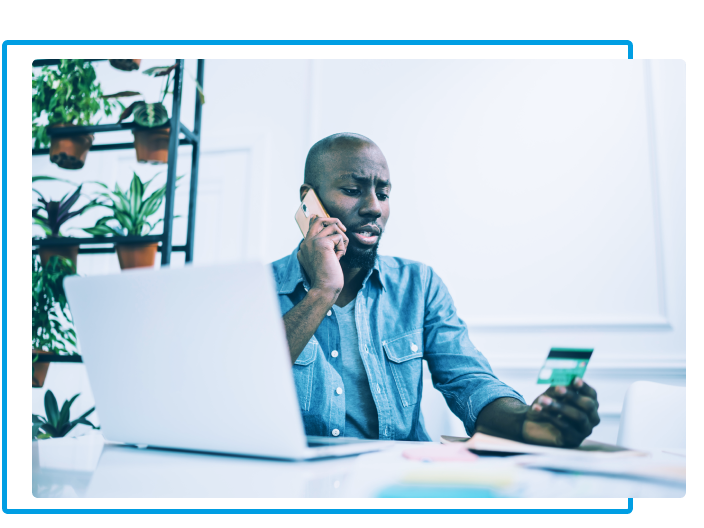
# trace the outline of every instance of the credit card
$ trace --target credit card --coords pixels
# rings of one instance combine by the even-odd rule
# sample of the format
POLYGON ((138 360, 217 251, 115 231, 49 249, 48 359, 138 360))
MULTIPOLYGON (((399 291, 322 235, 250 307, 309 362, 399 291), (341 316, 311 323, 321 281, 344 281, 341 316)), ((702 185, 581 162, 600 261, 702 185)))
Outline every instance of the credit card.
POLYGON ((577 377, 583 377, 593 351, 592 349, 552 348, 538 376, 538 384, 549 384, 553 386, 568 385, 577 377))

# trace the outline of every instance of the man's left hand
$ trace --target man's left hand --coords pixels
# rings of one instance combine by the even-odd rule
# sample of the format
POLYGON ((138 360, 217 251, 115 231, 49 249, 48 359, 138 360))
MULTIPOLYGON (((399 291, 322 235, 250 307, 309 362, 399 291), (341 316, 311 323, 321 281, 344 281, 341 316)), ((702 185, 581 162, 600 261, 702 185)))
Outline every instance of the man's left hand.
POLYGON ((523 441, 529 443, 561 447, 578 447, 586 437, 590 435, 593 429, 600 421, 598 413, 598 404, 596 391, 588 385, 580 378, 576 378, 569 386, 559 386, 551 387, 536 399, 527 413, 522 428, 523 441))

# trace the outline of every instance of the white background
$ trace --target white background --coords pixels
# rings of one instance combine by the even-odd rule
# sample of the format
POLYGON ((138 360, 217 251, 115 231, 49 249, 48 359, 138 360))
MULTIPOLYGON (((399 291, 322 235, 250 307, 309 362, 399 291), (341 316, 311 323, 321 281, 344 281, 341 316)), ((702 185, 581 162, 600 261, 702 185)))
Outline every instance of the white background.
MULTIPOLYGON (((602 421, 592 438, 615 443, 622 398, 629 384, 641 378, 675 385, 685 382, 684 259, 684 67, 683 61, 603 60, 577 61, 427 60, 207 60, 195 255, 197 265, 255 257, 269 262, 288 254, 301 238, 293 219, 307 151, 316 140, 339 131, 359 132, 373 139, 385 153, 392 176, 391 215, 380 252, 422 261, 432 266, 446 282, 461 316, 470 327, 470 336, 504 380, 532 401, 544 388, 536 384, 537 372, 551 345, 596 348, 586 379, 599 391, 602 421)), ((165 182, 164 167, 138 165, 133 150, 90 154, 82 171, 59 170, 45 156, 33 158, 33 174, 51 174, 79 181, 95 179, 127 188, 134 169, 145 179, 160 172, 165 182)), ((52 365, 47 384, 61 401, 81 391, 76 414, 93 406, 82 365, 52 365)), ((465 434, 462 424, 451 413, 426 375, 424 413, 431 438, 438 440, 441 434, 465 434)), ((159 83, 138 73, 126 74, 104 63, 95 64, 106 93, 136 88, 152 99, 159 83)), ((115 254, 80 256, 80 274, 120 273, 115 254)), ((184 178, 177 194, 174 244, 184 244, 189 180, 184 178)), ((183 121, 192 124, 194 88, 187 75, 183 121)), ((68 185, 44 182, 35 185, 46 196, 61 196, 68 185)), ((65 226, 89 226, 106 211, 95 209, 65 226)), ((190 174, 190 149, 182 147, 177 174, 190 174)), ((131 133, 98 136, 96 142, 131 141, 131 133)), ((43 390, 33 390, 33 412, 43 414, 43 390)), ((146 59, 143 68, 173 61, 146 59)), ((183 254, 176 254, 173 266, 183 265, 183 254)), ((188 60, 186 70, 195 73, 195 60, 188 60)))

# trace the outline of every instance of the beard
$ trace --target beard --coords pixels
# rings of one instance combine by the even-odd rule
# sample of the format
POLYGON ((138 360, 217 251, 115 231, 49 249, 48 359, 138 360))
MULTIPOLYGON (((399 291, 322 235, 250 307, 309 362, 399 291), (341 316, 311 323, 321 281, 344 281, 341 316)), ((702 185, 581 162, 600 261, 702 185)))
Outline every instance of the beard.
POLYGON ((354 239, 351 238, 345 254, 340 260, 340 264, 349 269, 360 269, 369 270, 375 267, 374 266, 381 237, 380 235, 377 243, 371 247, 360 247, 354 239))

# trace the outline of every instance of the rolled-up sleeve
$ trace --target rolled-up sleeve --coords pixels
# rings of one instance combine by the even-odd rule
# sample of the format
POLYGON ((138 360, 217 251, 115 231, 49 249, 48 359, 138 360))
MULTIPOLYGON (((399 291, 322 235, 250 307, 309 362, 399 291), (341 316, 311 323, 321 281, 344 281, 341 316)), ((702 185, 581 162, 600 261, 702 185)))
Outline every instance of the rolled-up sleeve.
POLYGON ((511 397, 525 403, 522 396, 495 376, 487 360, 470 341, 466 325, 458 316, 451 295, 443 282, 430 266, 425 266, 424 357, 427 361, 431 374, 434 387, 442 393, 452 412, 462 420, 468 435, 474 435, 477 416, 486 405, 499 398, 511 397))

